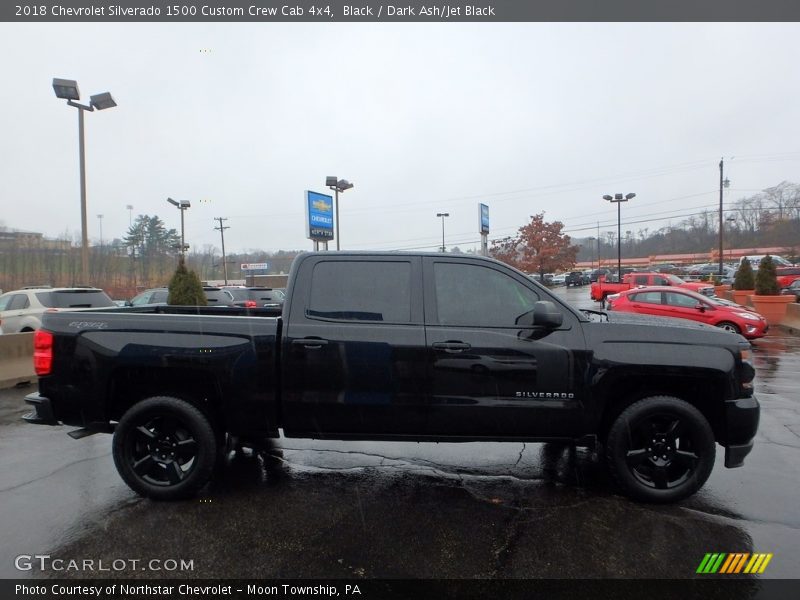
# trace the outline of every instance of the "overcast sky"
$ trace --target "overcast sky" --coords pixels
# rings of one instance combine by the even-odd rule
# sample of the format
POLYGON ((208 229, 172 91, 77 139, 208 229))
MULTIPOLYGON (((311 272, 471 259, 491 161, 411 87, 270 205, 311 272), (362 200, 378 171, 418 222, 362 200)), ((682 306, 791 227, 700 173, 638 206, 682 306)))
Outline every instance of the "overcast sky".
POLYGON ((227 217, 226 251, 311 249, 305 237, 303 191, 326 192, 325 177, 333 174, 356 185, 340 197, 341 243, 343 249, 435 249, 441 242, 441 221, 435 213, 446 211, 446 244, 464 249, 478 246, 478 202, 490 205, 491 239, 512 234, 534 214, 544 211, 546 221, 560 220, 575 238, 616 229, 616 207, 602 200, 604 194, 635 192, 638 197, 622 206, 623 230, 656 229, 689 213, 718 206, 719 160, 724 155, 731 186, 725 199, 732 201, 787 180, 800 183, 800 24, 555 24, 551 23, 307 24, 1 24, 0 29, 3 81, 0 91, 0 226, 80 238, 77 111, 53 96, 52 77, 77 79, 83 97, 110 90, 118 107, 86 115, 89 234, 92 241, 100 238, 100 213, 104 240, 124 236, 132 204, 134 214, 158 214, 168 226, 180 229, 179 211, 165 201, 168 196, 193 202, 186 216, 186 239, 193 249, 220 244, 213 217, 227 217))

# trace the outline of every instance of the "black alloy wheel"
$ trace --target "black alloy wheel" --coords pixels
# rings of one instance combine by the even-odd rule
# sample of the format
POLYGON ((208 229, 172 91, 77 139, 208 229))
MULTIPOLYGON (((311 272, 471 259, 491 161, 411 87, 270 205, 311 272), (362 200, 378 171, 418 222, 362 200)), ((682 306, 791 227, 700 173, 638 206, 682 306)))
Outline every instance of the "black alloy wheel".
POLYGON ((174 397, 158 396, 137 403, 124 414, 115 431, 113 443, 113 456, 119 474, 128 485, 140 495, 154 499, 167 500, 188 497, 194 494, 208 482, 211 477, 217 456, 217 445, 214 432, 206 416, 192 404, 174 397))
POLYGON ((696 492, 707 480, 713 468, 716 448, 713 433, 705 417, 692 405, 677 398, 666 396, 655 396, 638 401, 625 409, 612 426, 607 439, 607 456, 612 475, 626 494, 635 499, 651 502, 674 502, 685 498, 696 492))

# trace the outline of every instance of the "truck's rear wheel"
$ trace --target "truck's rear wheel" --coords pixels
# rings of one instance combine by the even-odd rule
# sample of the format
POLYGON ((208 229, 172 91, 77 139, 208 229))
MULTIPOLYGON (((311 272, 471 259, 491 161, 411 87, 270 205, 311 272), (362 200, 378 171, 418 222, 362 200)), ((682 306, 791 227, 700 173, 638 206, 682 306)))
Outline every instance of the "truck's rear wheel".
POLYGON ((609 468, 613 477, 625 493, 634 499, 651 502, 674 502, 692 495, 704 484, 712 471, 715 459, 715 443, 713 433, 705 417, 692 405, 677 398, 666 396, 655 396, 638 401, 624 410, 613 424, 608 435, 606 449, 609 468))
POLYGON ((114 433, 113 446, 113 455, 116 467, 123 480, 140 495, 154 499, 167 500, 189 497, 199 491, 211 478, 217 454, 216 438, 212 427, 206 416, 192 404, 174 397, 160 396, 147 399, 132 406, 122 417, 114 433))

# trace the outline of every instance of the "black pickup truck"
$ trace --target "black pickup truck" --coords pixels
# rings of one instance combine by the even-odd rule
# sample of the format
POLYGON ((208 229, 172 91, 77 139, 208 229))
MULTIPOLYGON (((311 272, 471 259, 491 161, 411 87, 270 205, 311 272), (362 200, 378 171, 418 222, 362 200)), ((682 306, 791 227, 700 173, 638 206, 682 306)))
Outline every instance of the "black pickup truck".
POLYGON ((738 335, 696 323, 574 309, 522 273, 494 260, 465 255, 325 252, 301 254, 293 264, 281 316, 247 316, 245 309, 125 308, 45 314, 42 329, 35 334, 34 359, 40 390, 25 399, 35 410, 24 417, 29 423, 76 425, 75 438, 99 432, 113 433, 113 457, 120 475, 133 490, 150 498, 169 499, 190 496, 207 484, 231 439, 256 450, 277 436, 351 440, 464 441, 558 441, 585 446, 600 444, 619 489, 635 499, 667 503, 688 497, 703 485, 715 464, 715 442, 725 447, 725 467, 739 467, 751 449, 759 420, 748 341, 738 335))

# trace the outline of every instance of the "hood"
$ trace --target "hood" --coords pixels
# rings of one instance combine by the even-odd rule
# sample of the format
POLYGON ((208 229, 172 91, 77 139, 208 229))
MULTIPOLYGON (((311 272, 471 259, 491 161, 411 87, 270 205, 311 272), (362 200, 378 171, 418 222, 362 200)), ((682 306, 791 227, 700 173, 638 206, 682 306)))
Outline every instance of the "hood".
POLYGON ((743 346, 750 346, 744 337, 706 324, 684 319, 644 315, 633 313, 608 311, 608 321, 587 323, 587 331, 596 342, 613 341, 644 344, 651 343, 671 343, 687 345, 702 345, 725 346, 734 350, 743 346))

